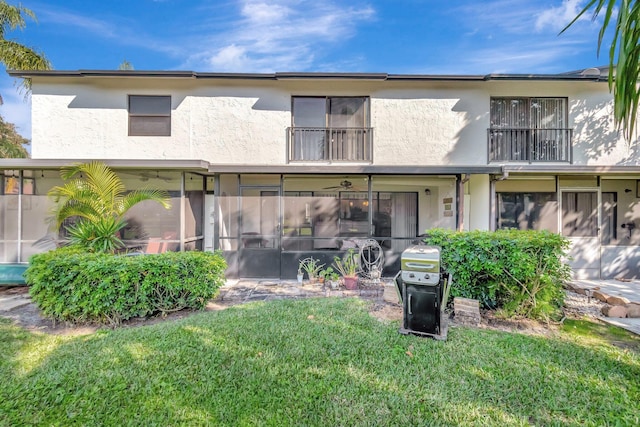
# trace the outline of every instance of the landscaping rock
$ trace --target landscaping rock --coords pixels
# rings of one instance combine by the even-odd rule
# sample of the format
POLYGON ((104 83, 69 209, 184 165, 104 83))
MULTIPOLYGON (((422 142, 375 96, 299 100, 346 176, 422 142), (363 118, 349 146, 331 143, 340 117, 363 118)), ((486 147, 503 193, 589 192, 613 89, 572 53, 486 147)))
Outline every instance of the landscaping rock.
POLYGON ((564 283, 564 288, 572 292, 577 293, 578 286, 571 282, 566 282, 568 283, 564 283))
POLYGON ((632 318, 640 318, 640 304, 636 303, 630 303, 625 306, 627 310, 627 317, 632 318))
POLYGON ((627 298, 616 296, 609 296, 606 301, 608 304, 613 305, 625 305, 630 303, 630 302, 627 298))
POLYGON ((609 297, 608 295, 600 291, 596 290, 594 290, 592 294, 592 297, 602 302, 607 302, 607 300, 609 297))
POLYGON ((626 318, 628 313, 626 308, 625 306, 617 305, 613 306, 607 305, 602 308, 602 312, 606 317, 617 318, 626 318))
POLYGON ((454 300, 454 311, 455 319, 457 323, 472 325, 476 326, 480 324, 481 318, 479 308, 479 301, 477 300, 456 297, 454 300))
POLYGON ((573 288, 575 293, 582 295, 586 295, 586 291, 585 289, 578 286, 574 286, 573 288))

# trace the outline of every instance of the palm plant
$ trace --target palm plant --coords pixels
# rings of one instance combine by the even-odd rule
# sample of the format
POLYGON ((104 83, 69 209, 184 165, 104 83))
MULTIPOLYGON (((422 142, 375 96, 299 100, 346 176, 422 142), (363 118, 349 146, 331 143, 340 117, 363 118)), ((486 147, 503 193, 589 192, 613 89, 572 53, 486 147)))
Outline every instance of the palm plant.
MULTIPOLYGON (((26 25, 26 16, 35 20, 35 15, 31 10, 21 6, 22 5, 15 6, 7 4, 5 0, 0 0, 0 61, 7 69, 22 70, 46 70, 51 69, 51 65, 44 55, 27 46, 21 44, 13 40, 6 38, 7 32, 17 29, 24 29, 26 25)), ((26 79, 22 83, 26 89, 30 89, 30 81, 26 79)))
POLYGON ((79 164, 63 168, 61 172, 61 178, 65 181, 64 185, 52 188, 47 194, 56 202, 53 212, 56 227, 58 231, 66 219, 77 218, 76 222, 66 228, 70 243, 80 246, 91 251, 112 253, 125 246, 118 234, 127 224, 124 218, 125 213, 136 204, 148 200, 155 201, 163 205, 166 209, 170 208, 168 192, 162 190, 144 189, 127 192, 121 178, 102 162, 95 161, 89 163, 79 164))
POLYGON ((640 2, 633 0, 589 0, 575 18, 561 32, 565 31, 591 9, 594 11, 591 19, 595 20, 600 14, 604 12, 603 23, 599 32, 598 45, 598 55, 606 33, 610 25, 614 26, 613 38, 609 47, 609 69, 608 78, 610 91, 613 91, 614 99, 614 119, 617 126, 623 128, 626 139, 631 142, 634 132, 640 98, 640 89, 637 84, 640 77, 640 8, 640 2), (615 24, 611 20, 615 18, 615 24))

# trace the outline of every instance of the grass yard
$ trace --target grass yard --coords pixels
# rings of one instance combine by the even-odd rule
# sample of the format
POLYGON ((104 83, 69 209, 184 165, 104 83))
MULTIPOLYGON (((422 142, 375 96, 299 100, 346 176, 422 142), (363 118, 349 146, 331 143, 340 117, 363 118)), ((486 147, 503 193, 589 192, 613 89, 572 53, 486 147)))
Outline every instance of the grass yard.
POLYGON ((302 425, 334 426, 341 425, 640 425, 640 341, 626 334, 614 335, 615 343, 627 345, 626 350, 610 344, 611 331, 578 321, 569 323, 556 337, 548 338, 468 328, 451 328, 447 342, 397 334, 398 324, 381 322, 367 314, 367 303, 356 299, 313 299, 249 304, 156 325, 99 332, 89 336, 64 337, 30 333, 0 320, 0 425, 269 425, 273 426, 302 425))

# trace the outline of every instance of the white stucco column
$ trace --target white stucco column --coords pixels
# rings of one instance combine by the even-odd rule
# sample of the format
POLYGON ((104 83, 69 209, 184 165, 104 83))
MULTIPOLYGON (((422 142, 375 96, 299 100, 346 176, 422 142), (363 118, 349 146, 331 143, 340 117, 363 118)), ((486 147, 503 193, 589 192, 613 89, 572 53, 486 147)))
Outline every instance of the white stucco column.
POLYGON ((467 205, 469 209, 469 230, 490 230, 490 179, 489 175, 471 175, 468 185, 469 196, 469 202, 467 205))

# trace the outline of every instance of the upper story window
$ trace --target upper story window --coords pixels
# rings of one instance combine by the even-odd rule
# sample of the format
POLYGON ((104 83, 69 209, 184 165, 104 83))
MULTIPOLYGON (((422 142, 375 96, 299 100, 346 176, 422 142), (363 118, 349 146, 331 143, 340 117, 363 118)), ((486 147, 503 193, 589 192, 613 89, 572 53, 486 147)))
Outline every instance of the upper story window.
POLYGON ((129 136, 171 136, 171 96, 129 95, 129 136))
POLYGON ((567 98, 493 97, 490 102, 489 157, 489 161, 571 162, 571 131, 568 127, 567 104, 567 98))
POLYGON ((371 161, 372 144, 371 129, 369 125, 369 97, 292 97, 292 125, 290 135, 290 141, 289 160, 296 161, 371 161))
POLYGON ((512 97, 491 98, 491 104, 490 119, 492 128, 548 129, 553 128, 566 128, 567 116, 567 98, 534 98, 512 97))

